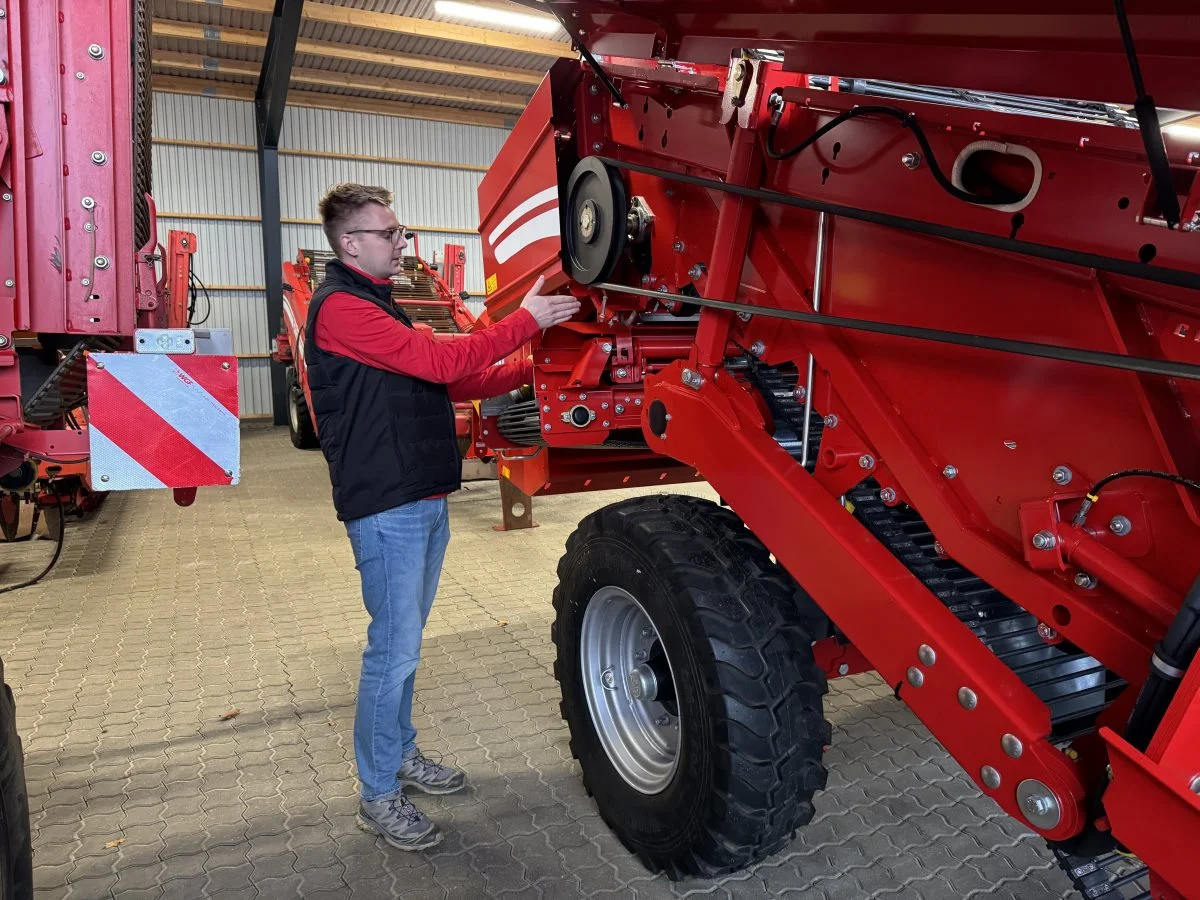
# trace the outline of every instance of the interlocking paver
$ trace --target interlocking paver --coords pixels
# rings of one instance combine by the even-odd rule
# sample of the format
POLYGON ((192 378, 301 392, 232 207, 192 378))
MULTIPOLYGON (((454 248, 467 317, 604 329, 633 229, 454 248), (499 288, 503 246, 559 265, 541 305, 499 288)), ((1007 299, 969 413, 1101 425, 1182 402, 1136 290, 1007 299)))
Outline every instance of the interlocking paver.
POLYGON ((243 484, 230 491, 203 491, 194 507, 178 509, 165 494, 115 494, 90 518, 71 526, 59 568, 41 584, 5 597, 14 630, 0 639, 25 741, 39 897, 106 898, 425 898, 726 898, 793 897, 813 900, 988 897, 1040 900, 1061 896, 1067 885, 1039 842, 980 793, 885 684, 869 673, 832 682, 826 710, 835 727, 829 788, 817 801, 818 816, 787 848, 760 866, 720 880, 672 883, 647 871, 612 835, 582 788, 553 677, 549 598, 564 540, 585 513, 632 492, 538 498, 535 531, 497 534, 498 500, 494 483, 471 483, 450 501, 453 537, 438 599, 430 618, 414 703, 423 749, 469 770, 470 788, 458 795, 417 800, 446 831, 444 844, 428 854, 403 854, 357 829, 353 735, 355 692, 367 622, 344 529, 333 517, 322 456, 293 450, 282 430, 251 426, 245 430, 243 484))

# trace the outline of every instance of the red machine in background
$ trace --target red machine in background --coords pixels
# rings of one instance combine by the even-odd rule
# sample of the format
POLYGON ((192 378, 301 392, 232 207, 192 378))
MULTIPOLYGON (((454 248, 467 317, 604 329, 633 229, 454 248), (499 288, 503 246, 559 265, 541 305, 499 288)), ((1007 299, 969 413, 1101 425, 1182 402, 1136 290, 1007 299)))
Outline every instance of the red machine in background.
POLYGON ((1192 850, 1200 834, 1200 115, 1200 19, 1168 2, 1140 4, 1134 16, 1103 2, 1017 4, 1001 15, 922 1, 898 8, 851 1, 832 11, 784 4, 547 3, 579 40, 585 61, 556 63, 479 188, 490 318, 509 314, 538 275, 586 300, 579 318, 546 334, 534 350, 535 391, 484 403, 483 434, 528 494, 706 479, 726 504, 662 495, 610 505, 581 522, 559 566, 554 635, 564 711, 586 784, 610 828, 651 867, 677 876, 731 872, 776 852, 811 818, 832 731, 820 712, 827 678, 872 669, 888 682, 989 798, 1044 839, 1085 897, 1200 897, 1192 850))
MULTIPOLYGON (((319 446, 315 423, 310 414, 310 398, 303 352, 309 304, 314 290, 324 278, 324 266, 333 256, 332 252, 300 249, 296 259, 283 263, 283 320, 272 355, 274 361, 286 366, 289 395, 289 425, 292 442, 298 448, 311 449, 319 446)), ((444 248, 441 273, 418 255, 404 257, 403 268, 392 280, 392 298, 406 313, 416 328, 428 330, 440 339, 452 339, 452 335, 468 333, 476 327, 476 318, 465 305, 465 249, 460 245, 447 244, 444 248)), ((455 403, 456 425, 460 451, 464 459, 486 460, 491 454, 486 445, 479 441, 479 415, 475 403, 455 403)))

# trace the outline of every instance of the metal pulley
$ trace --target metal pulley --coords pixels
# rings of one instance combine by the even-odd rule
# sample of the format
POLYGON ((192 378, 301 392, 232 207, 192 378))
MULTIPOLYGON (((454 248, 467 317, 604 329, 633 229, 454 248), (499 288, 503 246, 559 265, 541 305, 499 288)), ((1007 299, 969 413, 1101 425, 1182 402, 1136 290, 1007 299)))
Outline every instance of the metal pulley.
POLYGON ((568 182, 565 229, 567 260, 571 277, 582 285, 605 280, 613 271, 627 241, 628 200, 624 183, 618 171, 589 156, 580 161, 572 173, 568 182))

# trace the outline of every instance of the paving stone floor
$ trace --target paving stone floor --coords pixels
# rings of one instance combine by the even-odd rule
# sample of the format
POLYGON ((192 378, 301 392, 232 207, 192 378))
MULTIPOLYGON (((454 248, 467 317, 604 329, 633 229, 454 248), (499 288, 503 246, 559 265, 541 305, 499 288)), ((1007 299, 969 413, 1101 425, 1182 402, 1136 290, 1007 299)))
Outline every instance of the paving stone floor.
MULTIPOLYGON (((971 898, 1042 900, 1067 896, 1068 886, 1038 840, 981 795, 930 735, 875 676, 858 676, 834 682, 826 704, 834 729, 829 787, 817 800, 817 817, 786 850, 755 868, 718 881, 671 882, 651 875, 610 835, 582 788, 558 711, 549 630, 554 567, 568 533, 586 512, 632 492, 538 499, 536 530, 497 534, 490 527, 499 514, 495 483, 475 483, 451 501, 453 536, 417 682, 417 713, 423 746, 468 769, 473 781, 467 793, 422 803, 449 833, 442 845, 426 855, 402 853, 357 830, 352 728, 355 690, 366 623, 347 539, 333 515, 321 456, 292 449, 284 431, 256 425, 245 431, 243 483, 234 490, 203 491, 192 509, 176 509, 165 494, 116 495, 89 521, 70 528, 61 564, 45 583, 1 597, 0 650, 17 697, 26 753, 39 898, 345 898, 624 897, 971 898)), ((49 541, 29 548, 0 576, 6 582, 48 555, 49 541)))

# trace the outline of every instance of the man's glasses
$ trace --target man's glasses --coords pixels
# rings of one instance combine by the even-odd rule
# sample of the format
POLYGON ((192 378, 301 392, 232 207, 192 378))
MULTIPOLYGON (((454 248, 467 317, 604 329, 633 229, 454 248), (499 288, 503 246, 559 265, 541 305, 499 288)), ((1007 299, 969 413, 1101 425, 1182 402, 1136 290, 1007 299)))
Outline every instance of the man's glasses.
POLYGON ((405 238, 410 240, 413 236, 413 232, 409 229, 403 226, 398 226, 387 229, 357 229, 348 231, 347 233, 369 233, 378 235, 383 237, 391 242, 395 243, 398 236, 402 234, 405 238))

